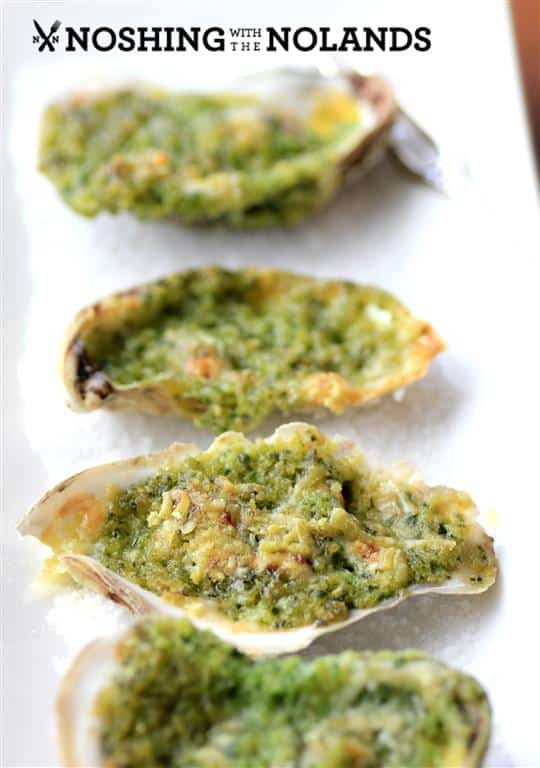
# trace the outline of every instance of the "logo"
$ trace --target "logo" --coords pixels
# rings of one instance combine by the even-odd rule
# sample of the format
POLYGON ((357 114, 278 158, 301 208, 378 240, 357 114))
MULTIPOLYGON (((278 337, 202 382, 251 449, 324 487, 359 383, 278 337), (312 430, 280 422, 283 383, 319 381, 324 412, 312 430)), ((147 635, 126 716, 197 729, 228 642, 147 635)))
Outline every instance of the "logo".
MULTIPOLYGON (((63 27, 63 45, 61 49, 67 52, 88 51, 108 52, 115 50, 124 52, 137 51, 189 52, 203 50, 213 52, 234 51, 297 51, 306 52, 315 50, 323 52, 377 51, 404 51, 412 48, 417 51, 428 51, 431 47, 431 30, 427 27, 418 27, 412 30, 404 27, 359 27, 347 26, 339 28, 323 27, 252 27, 226 28, 215 26, 207 27, 155 26, 123 26, 119 27, 99 26, 95 27, 85 26, 73 27, 68 24, 63 27)), ((63 24, 57 19, 47 33, 34 18, 33 25, 38 34, 33 36, 33 44, 37 45, 39 52, 55 52, 60 42, 58 31, 63 24)))
POLYGON ((33 44, 39 45, 38 50, 40 53, 47 49, 48 50, 54 52, 56 44, 59 42, 59 36, 56 34, 61 25, 61 21, 57 20, 51 25, 48 35, 37 21, 38 20, 33 19, 33 23, 38 35, 34 35, 32 40, 33 44))

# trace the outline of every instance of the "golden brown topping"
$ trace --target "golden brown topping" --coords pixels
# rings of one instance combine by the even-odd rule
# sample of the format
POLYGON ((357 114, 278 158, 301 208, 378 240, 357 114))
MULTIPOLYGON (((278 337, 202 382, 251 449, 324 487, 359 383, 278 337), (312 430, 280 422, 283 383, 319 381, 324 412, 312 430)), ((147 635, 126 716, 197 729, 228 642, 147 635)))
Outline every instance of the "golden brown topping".
POLYGON ((316 373, 305 379, 301 387, 301 398, 311 405, 321 405, 336 413, 341 413, 347 406, 361 403, 361 395, 357 388, 341 375, 329 372, 330 373, 316 373))
POLYGON ((222 361, 216 355, 215 351, 202 350, 191 355, 187 360, 185 366, 186 372, 194 376, 205 379, 215 379, 220 373, 223 367, 222 361))

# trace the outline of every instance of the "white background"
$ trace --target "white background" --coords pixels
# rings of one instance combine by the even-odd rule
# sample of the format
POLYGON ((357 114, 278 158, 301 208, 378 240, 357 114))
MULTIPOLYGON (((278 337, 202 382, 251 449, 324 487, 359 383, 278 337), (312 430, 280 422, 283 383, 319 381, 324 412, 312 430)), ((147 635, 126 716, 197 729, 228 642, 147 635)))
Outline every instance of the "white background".
MULTIPOLYGON (((116 289, 194 264, 274 265, 326 276, 346 277, 387 287, 438 328, 450 347, 435 363, 426 379, 410 388, 401 404, 389 398, 376 407, 322 423, 323 428, 353 436, 374 460, 411 459, 429 481, 464 488, 472 493, 496 539, 502 569, 499 582, 487 595, 471 598, 419 598, 321 641, 310 652, 347 648, 421 647, 476 675, 488 688, 495 716, 487 765, 493 768, 531 768, 538 765, 538 585, 539 537, 538 448, 539 256, 538 205, 506 4, 495 0, 471 3, 274 1, 268 4, 195 2, 111 3, 18 2, 6 5, 2 27, 6 69, 3 110, 9 154, 5 176, 3 232, 4 472, 2 521, 3 721, 2 767, 57 766, 52 711, 59 672, 75 649, 99 632, 113 631, 127 621, 120 609, 92 596, 77 593, 38 599, 31 588, 41 553, 15 534, 15 522, 47 487, 84 466, 163 447, 175 439, 207 444, 210 436, 180 422, 131 414, 73 415, 65 409, 56 375, 57 346, 64 327, 78 307, 116 289), (88 79, 133 76, 184 87, 204 85, 218 88, 231 74, 284 62, 276 56, 204 54, 38 54, 31 42, 34 15, 47 30, 56 17, 70 25, 332 26, 430 26, 434 45, 429 53, 387 53, 375 62, 393 82, 403 103, 459 154, 467 155, 473 183, 450 201, 404 177, 386 162, 312 221, 289 232, 239 233, 188 230, 169 223, 140 223, 127 216, 83 220, 68 210, 34 169, 38 117, 47 100, 88 79)), ((359 64, 374 64, 360 55, 359 64)))

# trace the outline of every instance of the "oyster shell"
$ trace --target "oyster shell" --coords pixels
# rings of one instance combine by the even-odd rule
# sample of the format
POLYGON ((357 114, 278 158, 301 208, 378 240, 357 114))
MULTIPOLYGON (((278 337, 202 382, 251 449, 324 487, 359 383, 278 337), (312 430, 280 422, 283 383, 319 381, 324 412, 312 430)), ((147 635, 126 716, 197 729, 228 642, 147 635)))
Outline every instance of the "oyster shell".
POLYGON ((219 223, 234 227, 262 226, 292 223, 308 215, 325 203, 335 193, 348 169, 368 165, 384 142, 398 108, 389 84, 377 76, 343 75, 333 78, 276 75, 271 95, 170 93, 147 85, 76 94, 47 108, 42 121, 39 165, 69 206, 82 215, 93 216, 101 211, 118 212, 126 209, 143 218, 175 217, 188 224, 219 223))
POLYGON ((394 297, 379 288, 338 281, 325 281, 274 269, 246 269, 234 271, 213 267, 186 271, 108 297, 80 311, 67 331, 61 358, 69 405, 76 411, 88 411, 101 407, 181 415, 219 434, 228 429, 249 431, 275 410, 287 413, 323 408, 339 414, 348 406, 358 406, 423 377, 433 357, 444 349, 444 343, 430 325, 414 317, 394 297))
POLYGON ((46 494, 19 524, 20 534, 34 536, 53 549, 57 561, 78 581, 141 614, 157 611, 191 619, 199 628, 210 628, 220 637, 252 655, 283 653, 304 648, 320 635, 362 619, 373 612, 392 607, 412 595, 430 592, 454 594, 477 593, 486 590, 496 579, 497 566, 491 539, 475 521, 476 509, 468 495, 442 487, 431 488, 402 470, 372 470, 350 441, 329 438, 305 423, 283 425, 268 439, 252 442, 239 433, 224 433, 204 453, 191 445, 175 444, 163 452, 98 467, 71 477, 46 494))
POLYGON ((383 765, 378 749, 384 744, 384 766, 433 765, 449 768, 474 768, 481 764, 489 735, 490 711, 487 695, 476 680, 419 651, 344 653, 305 661, 297 657, 258 662, 239 656, 209 633, 200 633, 183 620, 145 619, 119 637, 95 642, 82 651, 64 678, 57 701, 57 720, 62 763, 70 768, 96 768, 107 765, 170 765, 174 754, 174 765, 223 766, 245 765, 246 749, 251 761, 261 766, 276 765, 285 754, 290 760, 278 763, 309 768, 341 755, 369 757, 369 765, 383 765), (171 676, 169 669, 183 670, 171 676), (435 720, 438 728, 428 727, 435 720))

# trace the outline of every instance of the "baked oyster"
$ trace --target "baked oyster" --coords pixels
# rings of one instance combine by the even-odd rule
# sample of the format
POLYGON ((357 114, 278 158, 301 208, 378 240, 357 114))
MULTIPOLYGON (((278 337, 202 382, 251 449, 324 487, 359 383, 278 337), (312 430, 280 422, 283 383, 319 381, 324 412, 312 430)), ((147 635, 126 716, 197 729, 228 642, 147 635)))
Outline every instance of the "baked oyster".
POLYGON ((68 571, 72 577, 141 614, 159 611, 190 617, 200 628, 208 628, 250 654, 270 654, 303 649, 319 635, 349 624, 421 592, 476 593, 486 590, 496 579, 497 565, 491 539, 476 521, 477 510, 468 494, 441 486, 427 487, 407 469, 372 469, 351 441, 328 437, 314 427, 298 423, 281 426, 270 438, 251 441, 240 433, 224 433, 204 453, 192 445, 174 444, 166 451, 90 469, 66 480, 44 496, 18 526, 21 534, 34 536, 53 550, 52 568, 68 571))
POLYGON ((397 299, 379 288, 357 285, 344 281, 325 281, 272 269, 246 269, 235 271, 214 267, 186 271, 109 297, 79 312, 68 331, 62 355, 63 375, 71 408, 86 412, 102 406, 114 409, 134 409, 154 413, 175 413, 217 433, 230 429, 250 431, 274 410, 284 413, 312 411, 318 408, 340 413, 348 406, 358 406, 424 376, 433 357, 445 347, 430 325, 414 317, 397 299))
POLYGON ((66 203, 81 215, 94 216, 104 210, 112 213, 130 211, 142 218, 177 218, 188 224, 220 223, 232 227, 264 226, 294 223, 320 207, 336 192, 348 168, 365 165, 376 147, 382 145, 398 108, 390 88, 380 77, 342 76, 327 82, 322 78, 295 77, 277 74, 281 83, 269 97, 253 94, 174 93, 147 86, 126 87, 94 93, 79 93, 48 107, 42 121, 38 168, 51 180, 66 203))
POLYGON ((58 700, 59 733, 63 765, 73 768, 137 768, 175 766, 182 768, 240 768, 286 766, 305 768, 414 768, 432 766, 439 768, 473 768, 480 766, 489 735, 490 709, 486 693, 476 680, 419 651, 346 652, 307 660, 297 657, 255 661, 237 652, 210 633, 198 631, 188 621, 163 618, 141 621, 119 638, 96 642, 83 651, 65 677, 58 700))

